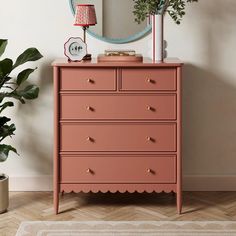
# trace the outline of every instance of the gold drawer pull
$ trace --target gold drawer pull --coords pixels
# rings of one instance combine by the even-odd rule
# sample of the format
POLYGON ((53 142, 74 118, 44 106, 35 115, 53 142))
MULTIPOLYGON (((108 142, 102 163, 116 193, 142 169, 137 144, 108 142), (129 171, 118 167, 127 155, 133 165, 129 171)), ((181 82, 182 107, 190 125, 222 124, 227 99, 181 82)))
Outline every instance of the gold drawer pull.
POLYGON ((93 82, 94 84, 94 80, 90 79, 87 79, 87 82, 92 84, 93 82))
POLYGON ((148 168, 147 171, 147 173, 154 174, 155 174, 155 171, 150 168, 148 168))
POLYGON ((87 141, 94 142, 94 139, 90 137, 87 137, 87 141))
POLYGON ((87 109, 89 111, 94 111, 94 110, 91 106, 87 106, 86 110, 87 109))
POLYGON ((147 79, 147 82, 150 83, 155 84, 157 82, 155 80, 151 79, 147 79))
POLYGON ((94 173, 95 172, 91 169, 89 168, 85 171, 88 173, 93 175, 94 173))
POLYGON ((155 139, 151 137, 147 137, 147 141, 154 142, 155 142, 155 139))
POLYGON ((157 109, 153 108, 155 107, 147 106, 147 109, 150 111, 155 111, 157 109))

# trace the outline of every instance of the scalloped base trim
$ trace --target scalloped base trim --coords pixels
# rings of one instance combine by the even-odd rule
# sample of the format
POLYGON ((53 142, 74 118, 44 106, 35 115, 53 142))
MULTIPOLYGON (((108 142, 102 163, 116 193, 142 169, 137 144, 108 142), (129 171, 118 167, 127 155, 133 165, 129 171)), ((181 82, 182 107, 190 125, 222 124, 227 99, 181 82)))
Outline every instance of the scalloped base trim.
POLYGON ((60 184, 60 192, 70 193, 71 192, 80 193, 78 192, 90 193, 88 192, 96 193, 100 192, 105 193, 109 192, 114 193, 118 192, 123 193, 127 192, 130 193, 138 192, 139 193, 148 192, 146 193, 158 192, 156 193, 164 192, 168 193, 172 192, 176 192, 176 184, 60 184))

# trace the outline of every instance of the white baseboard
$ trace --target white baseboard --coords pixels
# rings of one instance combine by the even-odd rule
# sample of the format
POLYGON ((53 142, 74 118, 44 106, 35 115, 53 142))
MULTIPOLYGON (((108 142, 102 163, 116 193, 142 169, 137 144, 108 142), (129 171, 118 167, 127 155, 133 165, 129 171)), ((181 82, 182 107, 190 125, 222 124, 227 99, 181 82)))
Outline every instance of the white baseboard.
MULTIPOLYGON (((236 191, 236 175, 185 175, 183 178, 183 190, 186 191, 236 191)), ((33 177, 10 177, 9 183, 9 187, 10 191, 52 191, 53 187, 53 180, 52 176, 35 176, 33 177)))

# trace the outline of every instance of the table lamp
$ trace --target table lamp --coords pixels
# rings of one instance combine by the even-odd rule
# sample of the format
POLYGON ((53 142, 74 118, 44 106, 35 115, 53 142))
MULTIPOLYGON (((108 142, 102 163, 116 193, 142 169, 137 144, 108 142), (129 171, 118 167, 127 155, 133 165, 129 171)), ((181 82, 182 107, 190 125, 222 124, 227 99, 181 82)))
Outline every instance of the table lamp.
MULTIPOLYGON (((96 14, 94 5, 88 4, 78 4, 76 7, 75 22, 74 26, 80 26, 83 28, 84 32, 84 41, 86 44, 86 30, 90 27, 88 26, 93 26, 97 24, 96 14)), ((87 54, 83 59, 84 60, 91 60, 91 54, 87 54)))

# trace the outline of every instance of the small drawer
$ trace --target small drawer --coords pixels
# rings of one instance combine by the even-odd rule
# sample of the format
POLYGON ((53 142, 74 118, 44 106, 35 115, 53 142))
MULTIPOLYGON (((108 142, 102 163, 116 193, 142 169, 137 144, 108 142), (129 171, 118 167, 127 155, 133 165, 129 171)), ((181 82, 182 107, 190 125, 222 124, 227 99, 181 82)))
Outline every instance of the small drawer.
POLYGON ((155 69, 149 68, 151 69, 123 69, 122 72, 122 77, 121 90, 132 91, 175 91, 176 89, 176 70, 174 69, 167 68, 155 69))
POLYGON ((60 127, 61 136, 60 143, 61 151, 96 152, 103 151, 101 152, 112 151, 144 151, 148 152, 155 151, 167 151, 171 152, 176 151, 176 124, 174 123, 135 123, 100 123, 95 124, 89 123, 61 123, 61 129, 60 127))
POLYGON ((67 90, 90 91, 98 91, 96 90, 105 91, 112 91, 116 90, 116 70, 114 69, 98 69, 90 68, 86 69, 82 68, 62 68, 60 72, 60 87, 62 91, 65 90, 69 91, 67 90))
POLYGON ((176 156, 156 156, 152 157, 144 156, 133 157, 127 156, 119 157, 115 156, 103 157, 80 157, 65 156, 61 157, 60 182, 63 183, 132 183, 176 183, 176 156))
POLYGON ((104 119, 121 120, 119 119, 128 120, 140 120, 144 119, 153 120, 176 120, 176 94, 169 94, 147 95, 102 95, 62 94, 61 97, 61 119, 63 120, 78 119, 83 120, 87 119, 94 120, 104 119))

